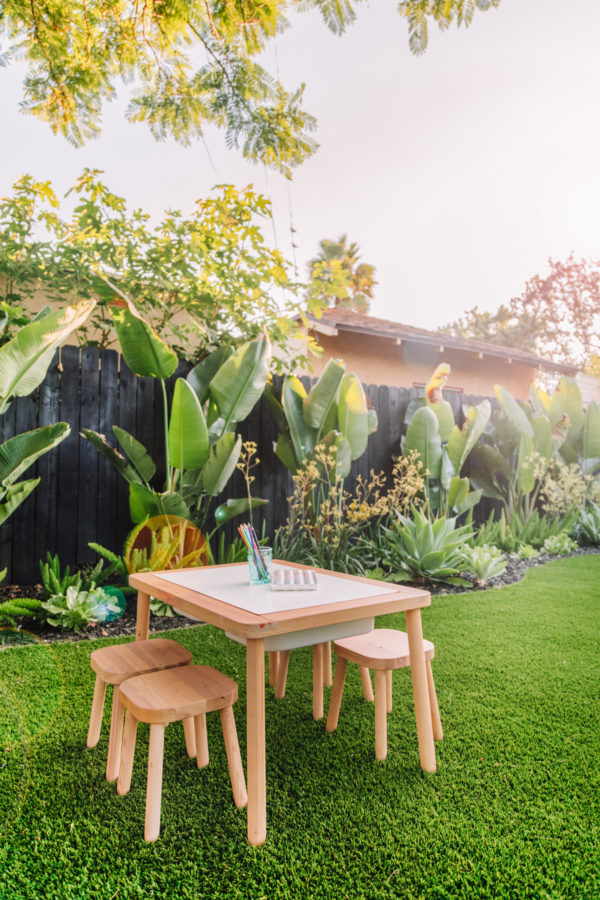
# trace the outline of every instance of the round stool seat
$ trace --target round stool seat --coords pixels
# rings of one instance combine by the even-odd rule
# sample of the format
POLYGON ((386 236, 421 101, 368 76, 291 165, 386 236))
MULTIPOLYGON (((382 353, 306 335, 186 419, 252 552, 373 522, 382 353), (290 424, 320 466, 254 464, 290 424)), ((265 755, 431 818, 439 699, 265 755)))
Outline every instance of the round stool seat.
MULTIPOLYGON (((334 641, 334 651, 339 656, 357 663, 361 666, 375 670, 392 670, 410 666, 410 656, 407 633, 392 629, 376 629, 368 633, 334 641)), ((434 644, 427 640, 423 639, 426 661, 434 658, 434 644)))
POLYGON ((151 672, 182 666, 187 666, 193 661, 191 652, 176 642, 168 639, 153 639, 100 648, 92 652, 90 662, 92 669, 108 684, 117 685, 132 677, 151 672))
POLYGON ((191 665, 178 668, 137 676, 126 681, 119 687, 119 694, 122 705, 133 714, 138 721, 150 724, 164 724, 222 709, 237 702, 238 690, 236 682, 210 666, 191 665))

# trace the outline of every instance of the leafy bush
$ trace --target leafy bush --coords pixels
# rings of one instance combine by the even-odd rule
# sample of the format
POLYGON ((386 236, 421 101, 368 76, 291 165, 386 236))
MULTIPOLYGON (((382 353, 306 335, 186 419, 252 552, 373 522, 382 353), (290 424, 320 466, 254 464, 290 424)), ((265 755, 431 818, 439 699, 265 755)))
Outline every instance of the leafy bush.
POLYGON ((529 544, 522 544, 517 550, 515 554, 518 559, 524 560, 528 560, 536 558, 540 555, 540 551, 529 544))
POLYGON ((577 512, 573 510, 562 517, 551 518, 540 514, 537 510, 533 511, 527 520, 523 521, 518 513, 514 513, 508 521, 503 510, 498 520, 494 521, 492 513, 486 523, 481 526, 473 543, 477 545, 493 545, 508 553, 516 553, 522 544, 528 544, 539 549, 547 538, 563 533, 567 534, 571 531, 577 512))
POLYGON ((595 546, 600 545, 600 508, 595 502, 590 502, 586 508, 580 510, 572 532, 574 538, 581 545, 595 546))
POLYGON ((494 546, 484 545, 477 545, 479 546, 466 548, 463 553, 466 563, 466 570, 474 574, 481 585, 485 584, 489 579, 496 577, 503 573, 506 568, 506 558, 500 549, 494 546))
POLYGON ((104 621, 107 609, 116 613, 119 609, 119 605, 116 599, 99 588, 89 591, 78 589, 74 584, 66 588, 65 594, 55 595, 41 605, 50 625, 71 630, 78 631, 82 626, 104 621))
POLYGON ((542 548, 545 553, 557 556, 566 555, 578 549, 578 544, 566 533, 565 532, 549 537, 545 540, 542 548))
POLYGON ((468 525, 456 527, 456 517, 450 518, 443 516, 430 521, 422 510, 412 508, 411 517, 398 515, 398 521, 390 528, 384 526, 383 530, 387 538, 386 552, 381 564, 391 572, 386 578, 393 581, 418 580, 436 581, 467 586, 471 583, 458 577, 465 568, 465 561, 461 548, 473 535, 468 525))
POLYGON ((72 573, 68 564, 62 573, 58 554, 52 555, 47 551, 46 562, 40 561, 39 565, 42 585, 42 597, 47 600, 56 595, 65 595, 68 588, 73 587, 80 591, 90 591, 96 587, 103 565, 101 560, 87 575, 80 571, 72 573))

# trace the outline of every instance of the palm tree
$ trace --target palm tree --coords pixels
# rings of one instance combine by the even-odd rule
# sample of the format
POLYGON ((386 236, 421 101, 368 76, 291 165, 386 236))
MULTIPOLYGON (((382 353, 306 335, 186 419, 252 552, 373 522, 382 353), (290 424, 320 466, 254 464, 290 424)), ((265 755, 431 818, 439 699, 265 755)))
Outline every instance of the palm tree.
POLYGON ((368 313, 370 301, 373 297, 374 287, 377 283, 374 277, 375 269, 373 265, 358 262, 360 258, 359 245, 354 242, 349 244, 345 233, 337 241, 324 239, 320 241, 318 255, 309 262, 309 270, 313 287, 324 282, 332 286, 332 290, 323 292, 333 306, 350 309, 363 314, 368 313))

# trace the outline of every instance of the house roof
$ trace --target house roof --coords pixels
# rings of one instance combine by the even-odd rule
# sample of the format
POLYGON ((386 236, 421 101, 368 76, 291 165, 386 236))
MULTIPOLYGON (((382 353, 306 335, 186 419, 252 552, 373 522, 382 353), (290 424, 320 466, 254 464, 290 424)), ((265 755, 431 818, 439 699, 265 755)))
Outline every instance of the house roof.
POLYGON ((307 315, 312 330, 334 337, 340 332, 351 332, 394 340, 398 343, 405 342, 439 346, 445 349, 460 350, 524 363, 573 376, 578 371, 577 367, 569 364, 556 362, 516 348, 454 336, 444 332, 427 330, 400 323, 365 315, 346 309, 336 307, 324 311, 321 317, 307 315))

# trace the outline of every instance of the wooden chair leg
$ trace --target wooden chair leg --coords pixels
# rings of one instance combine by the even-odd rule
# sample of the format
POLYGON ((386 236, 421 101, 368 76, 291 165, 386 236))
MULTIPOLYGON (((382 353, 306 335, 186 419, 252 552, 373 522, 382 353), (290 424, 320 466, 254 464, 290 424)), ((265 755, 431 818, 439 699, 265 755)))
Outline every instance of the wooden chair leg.
POLYGON ((192 758, 196 756, 196 746, 194 717, 186 717, 182 722, 185 738, 186 750, 188 757, 192 758))
POLYGON ((332 651, 331 642, 327 641, 323 646, 323 675, 324 685, 329 687, 332 686, 333 679, 332 668, 332 651))
POLYGON ((247 806, 248 799, 245 780, 233 710, 231 706, 219 710, 228 764, 235 806, 239 808, 247 806))
POLYGON ((275 699, 282 699, 285 695, 287 677, 290 654, 290 650, 284 650, 279 652, 279 661, 277 673, 277 678, 275 694, 275 699))
POLYGON ((150 738, 149 743, 146 806, 144 839, 149 842, 157 839, 160 832, 160 822, 164 742, 165 724, 152 724, 150 728, 150 738))
POLYGON ((113 697, 109 741, 108 754, 106 772, 106 779, 110 782, 117 780, 119 773, 124 711, 120 700, 119 691, 119 686, 115 685, 113 689, 113 697))
POLYGON ((346 658, 338 657, 336 663, 335 674, 328 713, 326 729, 329 733, 337 728, 344 686, 347 663, 346 658))
POLYGON ((313 645, 313 719, 317 721, 323 718, 324 713, 323 700, 323 643, 313 645))
POLYGON ((99 740, 102 721, 106 690, 107 685, 97 673, 95 683, 94 692, 90 716, 87 740, 87 747, 91 748, 96 746, 99 740))
POLYGON ((130 790, 133 764, 134 758, 138 721, 128 709, 126 712, 120 763, 117 786, 117 794, 122 795, 126 794, 130 790))
POLYGON ((277 676, 280 659, 280 651, 270 651, 268 654, 268 661, 269 663, 268 668, 269 686, 275 687, 277 683, 277 676))
POLYGON ((374 702, 374 696, 369 669, 363 666, 358 666, 361 679, 361 682, 364 699, 369 702, 374 702))
POLYGON ((439 708, 437 698, 430 660, 426 660, 426 664, 428 691, 431 710, 432 724, 434 740, 443 740, 443 731, 439 712, 439 708))
POLYGON ((209 753, 207 736, 206 715, 201 714, 194 717, 196 753, 197 764, 198 768, 206 767, 209 763, 209 753))
POLYGON ((387 711, 388 714, 392 712, 393 704, 393 697, 392 674, 392 670, 386 670, 386 689, 387 711))
POLYGON ((384 760, 387 756, 387 681, 386 672, 382 670, 375 670, 375 754, 377 760, 384 760))

